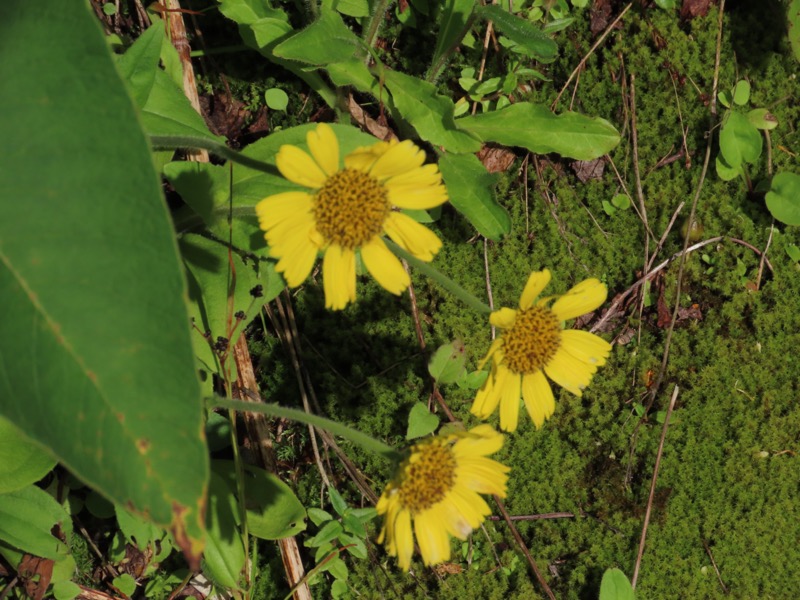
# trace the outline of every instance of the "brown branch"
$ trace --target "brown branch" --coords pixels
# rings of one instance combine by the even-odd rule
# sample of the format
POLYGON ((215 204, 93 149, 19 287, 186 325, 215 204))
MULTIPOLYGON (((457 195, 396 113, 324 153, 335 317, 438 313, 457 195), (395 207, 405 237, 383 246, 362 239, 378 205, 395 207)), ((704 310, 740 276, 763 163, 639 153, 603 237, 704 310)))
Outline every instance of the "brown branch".
POLYGON ((710 548, 706 540, 702 540, 705 549, 710 559, 716 574, 721 587, 722 587, 724 593, 728 595, 729 590, 722 580, 721 575, 714 558, 710 548))

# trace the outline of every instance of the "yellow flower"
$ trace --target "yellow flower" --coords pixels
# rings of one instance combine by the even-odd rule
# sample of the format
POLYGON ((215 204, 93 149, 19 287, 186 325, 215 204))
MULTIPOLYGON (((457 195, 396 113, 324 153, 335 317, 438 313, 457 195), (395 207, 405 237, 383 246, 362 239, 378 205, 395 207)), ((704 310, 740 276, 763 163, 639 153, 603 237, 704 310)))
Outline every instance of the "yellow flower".
POLYGON ((415 444, 378 501, 377 513, 386 517, 377 543, 385 543, 388 554, 397 557, 401 569, 408 571, 414 547, 412 524, 425 566, 436 564, 450 559, 450 535, 464 540, 492 511, 479 494, 492 494, 505 497, 509 468, 486 457, 502 448, 504 436, 488 425, 481 425, 469 431, 436 436, 415 444))
POLYGON ((291 287, 299 286, 310 274, 319 252, 324 252, 322 272, 326 306, 337 311, 356 299, 356 252, 360 253, 364 266, 382 287, 394 294, 400 294, 408 287, 410 280, 400 261, 388 249, 382 238, 384 234, 420 260, 431 261, 442 245, 436 235, 397 209, 429 209, 443 204, 448 198, 436 164, 423 165, 426 155, 410 141, 378 142, 372 146, 359 148, 344 157, 344 168, 340 168, 339 145, 333 129, 325 124, 320 124, 306 135, 310 155, 296 146, 283 145, 276 156, 276 167, 286 179, 309 190, 279 193, 263 199, 256 207, 260 226, 270 247, 270 256, 278 259, 277 267, 291 287))
POLYGON ((602 305, 607 296, 606 286, 596 279, 588 279, 575 286, 562 296, 536 299, 552 278, 548 269, 531 274, 520 299, 519 310, 503 308, 490 314, 490 323, 504 331, 493 343, 479 368, 492 358, 490 375, 478 392, 471 409, 471 413, 482 419, 489 417, 500 403, 500 428, 506 431, 514 431, 517 427, 521 395, 529 414, 537 428, 554 413, 555 403, 553 393, 545 375, 568 391, 580 397, 599 366, 604 365, 612 346, 600 337, 585 331, 562 329, 564 321, 592 311, 602 305))

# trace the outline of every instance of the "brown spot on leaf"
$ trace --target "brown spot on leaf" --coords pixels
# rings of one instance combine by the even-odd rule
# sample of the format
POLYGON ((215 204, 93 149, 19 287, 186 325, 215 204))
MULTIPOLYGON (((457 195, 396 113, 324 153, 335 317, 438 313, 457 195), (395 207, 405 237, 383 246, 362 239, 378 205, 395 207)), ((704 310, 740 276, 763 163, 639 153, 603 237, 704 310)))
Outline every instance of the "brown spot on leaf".
POLYGON ((203 547, 203 541, 200 539, 193 539, 188 535, 185 521, 188 511, 187 507, 181 505, 174 501, 172 505, 173 519, 171 525, 171 531, 176 544, 182 551, 190 569, 194 571, 199 570, 203 547))
POLYGON ((150 441, 144 438, 136 440, 136 445, 137 449, 140 453, 140 454, 144 455, 148 452, 150 448, 150 441))
POLYGON ((97 384, 98 382, 98 378, 96 374, 92 371, 90 370, 86 370, 86 374, 88 378, 93 382, 91 383, 97 384))

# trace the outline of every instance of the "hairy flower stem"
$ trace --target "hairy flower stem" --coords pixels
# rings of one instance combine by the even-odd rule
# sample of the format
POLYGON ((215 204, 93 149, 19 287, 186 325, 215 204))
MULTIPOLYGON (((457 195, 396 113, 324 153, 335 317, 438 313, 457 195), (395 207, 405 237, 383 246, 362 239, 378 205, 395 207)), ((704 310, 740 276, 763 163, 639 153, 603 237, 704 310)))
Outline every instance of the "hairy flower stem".
MULTIPOLYGON (((383 21, 386 12, 392 4, 393 0, 377 0, 373 11, 363 37, 365 43, 368 48, 373 48, 376 42, 378 32, 383 21)), ((369 61, 369 52, 366 58, 367 65, 369 61)))
POLYGON ((466 290, 458 284, 427 263, 415 257, 390 240, 386 240, 387 245, 394 254, 403 259, 410 265, 424 274, 433 279, 440 285, 470 308, 481 314, 487 314, 492 312, 491 308, 466 290))

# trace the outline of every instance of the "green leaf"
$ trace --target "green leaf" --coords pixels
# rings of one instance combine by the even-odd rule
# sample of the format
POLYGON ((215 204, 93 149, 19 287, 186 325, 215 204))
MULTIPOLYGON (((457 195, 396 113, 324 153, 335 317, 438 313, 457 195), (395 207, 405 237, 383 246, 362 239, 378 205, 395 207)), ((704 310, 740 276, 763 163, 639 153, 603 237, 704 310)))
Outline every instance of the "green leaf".
POLYGON ((52 591, 53 595, 56 600, 71 600, 77 597, 82 591, 78 585, 71 581, 59 581, 52 584, 52 591))
POLYGON ((231 423, 229 418, 213 411, 209 411, 207 420, 205 430, 209 452, 216 452, 231 446, 231 423))
POLYGON ((48 494, 39 488, 32 485, 14 492, 0 495, 0 541, 31 555, 56 560, 68 553, 68 547, 50 532, 56 524, 71 524, 70 518, 65 509, 48 494))
POLYGON ((115 509, 117 519, 120 529, 125 536, 127 540, 144 552, 151 544, 155 547, 155 542, 161 540, 165 535, 164 530, 154 525, 147 520, 131 513, 117 505, 115 509))
POLYGON ((552 62, 557 57, 558 49, 557 44, 543 33, 530 21, 515 16, 499 5, 494 4, 477 7, 476 14, 493 22, 495 28, 516 44, 515 50, 523 52, 541 62, 552 62))
POLYGON ((634 591, 628 579, 622 571, 616 568, 605 570, 601 583, 599 596, 599 600, 635 600, 634 591))
POLYGON ((325 565, 325 569, 333 575, 336 580, 343 581, 347 579, 349 574, 348 568, 342 559, 338 555, 330 560, 325 565))
POLYGON ((307 507, 307 514, 309 518, 313 524, 319 527, 322 523, 333 519, 333 515, 322 509, 314 507, 307 507))
POLYGON ((343 531, 342 525, 337 521, 330 521, 322 527, 317 534, 306 541, 305 544, 308 547, 316 547, 336 539, 343 531))
POLYGON ((129 573, 124 573, 113 579, 113 586, 119 590, 123 594, 127 596, 131 596, 137 588, 136 581, 129 573))
POLYGON ((227 588, 239 590, 239 578, 245 564, 246 557, 242 537, 237 527, 238 521, 236 502, 230 487, 220 475, 212 470, 210 481, 206 519, 207 532, 206 547, 203 558, 205 573, 216 583, 227 588))
POLYGON ((766 205, 773 217, 786 224, 795 226, 800 225, 800 175, 787 172, 780 172, 773 177, 770 190, 766 195, 766 205))
POLYGON ((787 254, 793 262, 800 262, 800 249, 797 245, 793 244, 789 244, 785 249, 787 254))
POLYGON ((480 388, 488 377, 488 371, 475 371, 470 373, 465 373, 456 383, 460 389, 465 389, 476 390, 480 388))
POLYGON ((666 10, 674 10, 677 5, 677 0, 655 0, 656 5, 660 8, 666 10))
POLYGON ((606 200, 602 200, 602 206, 605 213, 610 216, 614 216, 616 214, 617 210, 613 205, 606 200))
POLYGON ((172 528, 176 540, 191 561, 199 559, 203 535, 202 509, 209 465, 202 432, 201 396, 192 356, 185 299, 186 289, 170 219, 148 147, 133 106, 110 55, 97 20, 83 1, 2 2, 1 19, 15 25, 3 32, 3 43, 26 51, 8 54, 1 63, 4 146, 0 153, 0 304, 4 308, 0 323, 6 377, 0 379, 0 412, 77 475, 109 498, 172 528))
POLYGON ((344 515, 348 508, 347 504, 339 492, 333 487, 329 487, 328 490, 331 503, 336 513, 340 516, 344 515))
POLYGON ((348 16, 357 18, 368 17, 370 14, 369 2, 366 0, 338 0, 335 4, 335 9, 341 13, 348 16))
POLYGON ((454 45, 458 44, 466 29, 475 6, 475 0, 445 0, 438 19, 439 27, 436 46, 431 61, 431 65, 437 65, 446 52, 454 45))
POLYGON ((715 162, 716 170, 719 177, 724 181, 730 181, 744 174, 743 173, 742 165, 740 162, 737 168, 730 167, 721 155, 717 155, 715 162))
POLYGON ((778 126, 778 121, 776 117, 766 109, 762 108, 754 109, 748 112, 746 116, 749 122, 758 129, 765 130, 772 130, 778 126))
POLYGON ((115 508, 113 504, 96 491, 92 490, 86 497, 85 508, 95 517, 99 519, 109 519, 115 517, 115 508))
POLYGON ((449 97, 438 94, 436 87, 432 84, 398 71, 385 71, 385 84, 392 96, 393 104, 403 119, 413 126, 420 138, 433 144, 442 146, 451 153, 470 153, 480 151, 481 144, 473 135, 460 129, 456 124, 454 118, 455 105, 449 97))
POLYGON ((545 105, 525 103, 517 103, 498 111, 460 118, 457 122, 461 127, 474 133, 483 141, 491 141, 510 146, 520 146, 538 154, 554 152, 566 157, 582 160, 592 160, 606 154, 619 143, 620 137, 616 129, 607 121, 598 117, 588 117, 579 113, 567 112, 556 116, 545 105))
POLYGON ((21 431, 5 418, 0 417, 0 494, 17 491, 39 480, 55 466, 56 462, 40 445, 27 438, 21 431))
POLYGON ((164 26, 159 23, 149 28, 141 34, 122 56, 118 57, 116 61, 120 76, 127 82, 129 91, 138 107, 144 106, 150 94, 154 84, 163 42, 166 38, 164 26))
POLYGON ((367 534, 365 526, 358 517, 349 512, 343 516, 342 521, 345 531, 359 538, 366 538, 367 534))
POLYGON ((349 595, 349 589, 346 582, 341 579, 335 579, 331 586, 331 594, 334 599, 342 598, 349 595))
POLYGON ((721 91, 718 95, 719 102, 726 108, 730 108, 732 103, 731 93, 727 91, 721 91))
POLYGON ((787 8, 787 20, 789 41, 796 60, 800 61, 800 0, 791 0, 787 8))
POLYGON ((626 210, 631 207, 631 202, 630 197, 626 194, 617 194, 612 197, 611 203, 617 208, 621 210, 626 210))
POLYGON ((463 372, 466 359, 465 346, 459 339, 448 344, 443 345, 438 348, 429 361, 428 368, 429 372, 437 383, 444 384, 453 383, 460 377, 463 372))
POLYGON ((748 80, 741 80, 736 83, 733 92, 733 102, 740 106, 744 106, 749 102, 751 86, 748 80))
POLYGON ((279 88, 273 88, 266 90, 264 95, 266 104, 270 109, 278 111, 285 111, 288 106, 289 98, 285 91, 279 88))
POLYGON ((339 14, 332 10, 323 10, 319 18, 309 26, 291 36, 274 47, 273 52, 275 56, 285 59, 298 61, 317 66, 322 66, 335 62, 345 61, 352 58, 360 46, 360 40, 345 24, 339 14))
MULTIPOLYGON (((261 539, 275 540, 293 536, 306 528, 306 510, 290 488, 275 475, 253 465, 244 465, 244 476, 245 506, 247 513, 248 530, 251 535, 261 539)), ((229 489, 236 489, 236 471, 233 461, 216 460, 212 462, 214 472, 226 481, 229 489)))
POLYGON ((424 403, 420 402, 416 402, 409 413, 408 425, 406 439, 410 440, 425 436, 435 431, 439 424, 439 418, 428 410, 424 403))
POLYGON ((736 170, 743 162, 752 163, 757 161, 761 154, 762 148, 762 137, 758 130, 749 122, 746 116, 738 112, 728 111, 727 116, 723 121, 720 133, 720 152, 727 164, 736 170))
POLYGON ((495 201, 494 190, 496 176, 488 173, 482 163, 473 155, 462 155, 446 154, 440 158, 439 165, 447 189, 450 202, 454 208, 466 217, 479 233, 492 240, 498 240, 511 230, 511 221, 507 212, 495 201))

